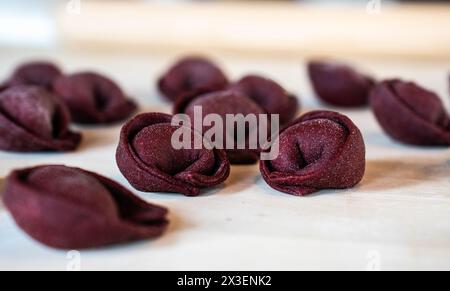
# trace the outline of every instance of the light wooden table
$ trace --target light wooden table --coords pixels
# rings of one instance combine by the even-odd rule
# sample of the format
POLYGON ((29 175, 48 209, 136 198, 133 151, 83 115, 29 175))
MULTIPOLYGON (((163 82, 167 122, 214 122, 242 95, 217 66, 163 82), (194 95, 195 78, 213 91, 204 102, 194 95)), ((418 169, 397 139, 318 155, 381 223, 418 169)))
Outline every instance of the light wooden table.
MULTIPOLYGON (((392 141, 381 131, 369 110, 344 110, 362 130, 367 144, 367 175, 357 188, 341 191, 328 190, 303 198, 286 195, 270 189, 260 177, 257 167, 234 167, 230 178, 224 186, 213 190, 198 198, 187 198, 179 195, 137 193, 144 198, 171 208, 171 227, 166 235, 156 240, 97 250, 81 252, 81 266, 82 270, 101 269, 191 270, 196 269, 219 270, 223 269, 236 270, 369 269, 395 270, 402 269, 450 269, 450 149, 427 149, 403 146, 392 141)), ((15 50, 0 50, 0 78, 4 77, 18 62, 33 56, 42 56, 56 59, 69 71, 92 68, 113 76, 143 105, 143 111, 170 111, 170 106, 160 100, 154 86, 155 79, 173 59, 173 55, 49 52, 38 52, 15 50)), ((4 178, 12 169, 43 164, 63 164, 82 167, 100 173, 129 186, 117 168, 114 158, 120 127, 105 128, 82 128, 85 139, 78 152, 66 154, 22 154, 0 153, 0 179, 4 178)), ((16 227, 3 207, 0 211, 0 269, 44 269, 65 270, 70 261, 66 252, 48 249, 30 239, 16 227)), ((303 60, 298 58, 289 59, 253 58, 222 54, 216 56, 232 77, 236 78, 247 72, 260 72, 274 78, 302 97, 304 111, 324 107, 314 99, 303 69, 303 60)), ((380 77, 399 76, 418 81, 442 94, 448 106, 447 76, 450 62, 401 62, 354 59, 353 62, 380 77)))

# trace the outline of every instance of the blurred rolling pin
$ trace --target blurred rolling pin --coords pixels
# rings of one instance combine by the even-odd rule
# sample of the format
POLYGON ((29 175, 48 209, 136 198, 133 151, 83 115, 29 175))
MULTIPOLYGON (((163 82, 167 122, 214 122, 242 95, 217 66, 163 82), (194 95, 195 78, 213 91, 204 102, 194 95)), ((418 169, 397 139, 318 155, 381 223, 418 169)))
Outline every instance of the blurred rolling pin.
POLYGON ((445 4, 423 5, 393 5, 383 4, 379 13, 373 13, 365 6, 335 6, 329 7, 283 2, 240 2, 176 3, 166 4, 137 1, 82 1, 80 13, 69 13, 63 8, 59 16, 62 37, 66 44, 80 46, 84 45, 120 48, 168 49, 169 48, 200 51, 221 49, 254 53, 269 53, 295 55, 348 55, 432 58, 450 58, 450 6, 445 4))

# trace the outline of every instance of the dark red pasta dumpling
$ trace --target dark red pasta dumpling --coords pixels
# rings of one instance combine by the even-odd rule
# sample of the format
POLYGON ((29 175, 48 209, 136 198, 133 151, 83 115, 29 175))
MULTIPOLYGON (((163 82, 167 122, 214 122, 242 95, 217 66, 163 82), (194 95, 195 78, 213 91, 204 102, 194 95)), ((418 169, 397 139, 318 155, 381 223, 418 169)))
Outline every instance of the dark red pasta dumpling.
POLYGON ((326 111, 316 111, 304 115, 282 130, 279 136, 279 155, 273 160, 262 160, 260 164, 261 173, 265 181, 273 188, 282 192, 298 196, 303 196, 324 189, 341 189, 350 188, 358 184, 363 178, 365 171, 365 145, 360 131, 349 118, 336 112, 326 111))
POLYGON ((344 107, 361 107, 369 104, 369 97, 370 91, 376 83, 371 77, 362 74, 350 67, 342 64, 322 62, 318 61, 313 61, 308 64, 308 73, 314 89, 318 97, 327 103, 332 105, 344 107))
POLYGON ((145 202, 120 185, 102 176, 81 169, 62 166, 42 166, 38 167, 15 171, 8 177, 3 197, 4 204, 20 227, 33 238, 50 247, 65 249, 81 249, 97 247, 156 237, 162 234, 168 225, 166 218, 167 210, 145 202))
MULTIPOLYGON (((175 105, 174 114, 186 114, 192 122, 197 119, 202 118, 202 123, 206 116, 218 115, 223 122, 223 135, 219 142, 226 151, 231 164, 254 164, 258 162, 260 155, 260 150, 259 146, 253 149, 250 147, 249 138, 256 133, 258 134, 259 119, 260 115, 267 115, 267 112, 251 99, 239 92, 230 90, 209 93, 198 96, 192 95, 187 98, 179 98, 175 105), (245 135, 239 141, 233 128, 227 128, 226 123, 227 115, 236 116, 240 114, 245 117, 251 115, 256 117, 258 124, 255 124, 253 127, 247 126, 245 135), (195 116, 195 108, 202 108, 202 116, 195 116), (233 148, 226 147, 228 139, 233 141, 233 148), (244 149, 239 149, 239 145, 244 145, 244 149)), ((203 126, 203 134, 213 127, 211 126, 203 126)), ((268 125, 267 132, 267 136, 270 136, 270 125, 268 125)), ((238 127, 236 122, 234 127, 238 127)))
POLYGON ((259 76, 251 75, 243 78, 239 81, 231 86, 231 89, 239 92, 247 96, 267 111, 268 114, 279 114, 281 124, 285 124, 293 120, 296 116, 299 110, 299 102, 297 98, 286 91, 286 90, 273 80, 259 76))
POLYGON ((2 83, 4 84, 0 84, 0 94, 3 90, 4 91, 10 86, 6 83, 2 83))
POLYGON ((38 61, 36 62, 32 62, 26 63, 18 67, 13 74, 8 82, 8 86, 27 85, 33 85, 43 87, 50 90, 55 79, 62 75, 62 72, 59 67, 52 63, 43 61, 38 61))
POLYGON ((440 98, 434 93, 423 88, 411 82, 406 82, 399 80, 388 80, 377 85, 371 93, 371 102, 373 111, 380 124, 387 134, 394 139, 407 144, 426 146, 450 146, 450 119, 440 98))
POLYGON ((16 86, 5 90, 0 93, 0 150, 22 152, 55 151, 71 151, 77 148, 81 140, 81 135, 73 132, 69 130, 70 118, 70 114, 66 106, 59 98, 42 88, 33 86, 16 86))
MULTIPOLYGON (((191 197, 199 195, 201 189, 216 186, 222 183, 228 178, 230 171, 230 165, 225 152, 221 150, 198 149, 194 149, 194 137, 189 148, 176 149, 172 144, 172 138, 177 130, 181 129, 181 126, 171 126, 172 116, 160 113, 150 113, 139 115, 125 125, 122 130, 116 156, 118 166, 122 173, 136 190, 147 192, 168 192, 181 193, 191 197)), ((199 135, 187 127, 182 127, 188 135, 199 135)))
POLYGON ((159 90, 170 100, 174 101, 181 95, 189 94, 196 91, 209 92, 225 89, 229 83, 227 78, 220 68, 211 61, 205 58, 199 57, 187 57, 179 61, 173 66, 162 76, 158 82, 159 90))
POLYGON ((74 121, 81 124, 108 124, 122 121, 128 118, 136 111, 137 107, 135 103, 127 98, 121 88, 112 80, 96 73, 88 72, 84 72, 75 74, 62 76, 56 79, 53 85, 54 92, 63 98, 70 110, 74 121))

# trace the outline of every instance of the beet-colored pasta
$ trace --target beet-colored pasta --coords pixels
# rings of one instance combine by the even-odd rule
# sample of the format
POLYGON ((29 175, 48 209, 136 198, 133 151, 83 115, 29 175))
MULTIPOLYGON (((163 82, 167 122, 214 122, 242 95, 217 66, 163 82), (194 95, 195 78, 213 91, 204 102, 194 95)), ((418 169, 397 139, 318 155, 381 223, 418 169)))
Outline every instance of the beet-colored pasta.
POLYGON ((200 194, 202 189, 220 185, 228 178, 230 171, 230 165, 225 152, 221 150, 201 148, 203 149, 194 149, 194 135, 201 136, 187 127, 171 126, 172 116, 160 113, 149 113, 139 115, 126 124, 122 130, 116 157, 118 166, 122 173, 136 190, 147 192, 169 192, 180 193, 190 196, 196 196, 200 194), (176 131, 182 129, 192 137, 189 148, 176 149, 172 143, 172 138, 176 131))
POLYGON ((406 82, 399 80, 387 80, 377 85, 371 93, 371 103, 374 114, 385 132, 394 139, 407 144, 423 146, 450 146, 450 119, 442 102, 436 94, 423 88, 412 82, 406 82))
POLYGON ((40 87, 32 86, 15 86, 0 92, 0 150, 20 152, 61 151, 71 151, 76 149, 81 140, 81 134, 70 131, 69 127, 70 121, 70 114, 64 103, 56 96, 40 87))
POLYGON ((4 91, 10 86, 6 83, 2 83, 1 85, 0 83, 0 94, 3 90, 4 91))
POLYGON ((71 112, 74 122, 82 124, 107 124, 119 122, 128 118, 136 111, 137 107, 135 103, 127 98, 121 88, 113 81, 106 77, 96 73, 90 72, 83 72, 70 75, 64 75, 58 78, 54 81, 53 88, 54 92, 63 98, 71 112))
POLYGON ((164 96, 170 100, 174 101, 181 95, 186 95, 198 90, 210 92, 225 89, 229 83, 228 79, 219 67, 211 61, 202 57, 188 57, 180 60, 174 65, 159 79, 158 84, 159 89, 164 96))
POLYGON ((289 93, 277 83, 270 79, 255 75, 250 75, 243 78, 231 86, 231 89, 246 95, 263 108, 269 114, 279 114, 281 124, 285 124, 293 120, 296 116, 299 110, 299 103, 298 98, 289 93))
POLYGON ((315 111, 304 115, 282 130, 279 136, 279 155, 273 160, 261 160, 260 165, 261 173, 265 181, 273 188, 282 192, 298 196, 304 196, 325 189, 339 189, 350 188, 358 184, 363 178, 365 171, 365 145, 360 131, 350 119, 338 113, 329 111, 315 111))
MULTIPOLYGON (((249 145, 249 137, 253 135, 258 129, 259 122, 252 127, 247 126, 245 136, 241 136, 241 140, 237 140, 235 131, 231 132, 232 128, 227 128, 226 123, 227 115, 231 115, 236 116, 241 113, 244 117, 252 115, 258 118, 262 114, 267 115, 267 112, 251 99, 239 92, 230 90, 209 93, 201 95, 192 95, 187 97, 179 98, 175 105, 174 114, 185 114, 193 121, 199 118, 204 119, 205 116, 215 114, 219 116, 223 122, 223 136, 220 142, 225 149, 231 164, 253 164, 258 162, 260 155, 260 146, 252 149, 249 145), (195 116, 195 107, 202 109, 202 116, 195 116), (227 140, 233 140, 233 148, 226 147, 227 140), (241 144, 245 144, 244 150, 237 147, 241 144)), ((203 133, 207 132, 213 126, 203 126, 203 133)), ((270 136, 270 129, 268 124, 268 129, 267 136, 270 136)), ((237 128, 236 122, 235 124, 234 129, 237 128)))
POLYGON ((55 79, 62 75, 62 72, 58 66, 50 62, 42 61, 37 61, 35 62, 31 62, 20 65, 14 72, 11 77, 9 81, 7 82, 9 86, 26 85, 31 85, 43 87, 50 90, 55 79))
POLYGON ((317 61, 313 61, 308 64, 308 73, 314 89, 318 97, 325 102, 332 105, 343 107, 358 107, 367 106, 369 102, 369 94, 375 83, 372 77, 365 75, 346 65, 317 61))
POLYGON ((167 209, 150 204, 142 200, 120 185, 113 181, 97 174, 80 169, 61 166, 41 166, 39 167, 13 171, 7 179, 3 199, 5 205, 19 226, 29 235, 38 241, 48 246, 63 249, 85 249, 123 243, 161 236, 168 224, 166 217, 167 209))

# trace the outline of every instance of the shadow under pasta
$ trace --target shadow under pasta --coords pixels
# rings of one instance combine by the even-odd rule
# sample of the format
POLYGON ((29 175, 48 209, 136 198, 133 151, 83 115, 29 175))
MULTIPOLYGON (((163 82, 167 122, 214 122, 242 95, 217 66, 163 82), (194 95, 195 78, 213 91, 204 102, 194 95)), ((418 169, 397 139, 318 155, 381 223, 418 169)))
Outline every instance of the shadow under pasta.
POLYGON ((80 145, 79 150, 81 151, 86 150, 90 150, 94 148, 102 148, 111 145, 115 146, 118 142, 119 138, 120 126, 113 126, 115 127, 90 128, 82 131, 83 135, 83 139, 80 145))
POLYGON ((259 169, 257 165, 242 165, 238 166, 232 167, 231 172, 229 177, 225 183, 225 188, 219 193, 226 194, 234 194, 242 191, 253 186, 255 179, 260 177, 259 169))

